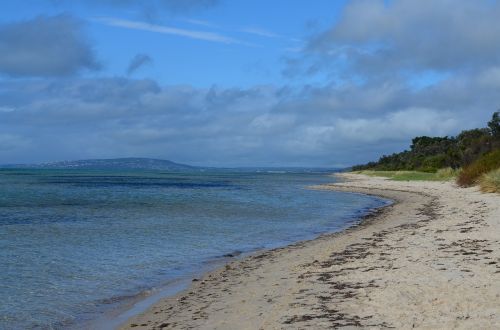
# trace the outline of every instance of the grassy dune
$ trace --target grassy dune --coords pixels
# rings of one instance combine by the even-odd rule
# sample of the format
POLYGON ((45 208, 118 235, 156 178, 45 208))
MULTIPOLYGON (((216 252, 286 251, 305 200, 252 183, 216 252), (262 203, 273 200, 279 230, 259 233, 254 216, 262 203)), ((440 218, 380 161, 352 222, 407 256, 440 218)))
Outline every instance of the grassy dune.
POLYGON ((476 184, 480 181, 483 176, 486 176, 496 170, 500 169, 500 149, 495 150, 482 156, 474 162, 462 170, 457 179, 457 183, 461 186, 470 186, 476 184))
MULTIPOLYGON (((450 168, 446 168, 437 171, 436 173, 432 173, 416 171, 378 171, 374 170, 352 171, 355 173, 371 176, 385 177, 391 180, 398 181, 448 181, 455 180, 459 181, 463 177, 462 170, 454 170, 450 168)), ((500 168, 484 173, 474 174, 475 181, 483 192, 494 193, 500 193, 500 168)))
POLYGON ((494 193, 492 192, 500 193, 500 169, 495 170, 483 175, 479 180, 479 184, 480 188, 483 192, 487 192, 494 193))

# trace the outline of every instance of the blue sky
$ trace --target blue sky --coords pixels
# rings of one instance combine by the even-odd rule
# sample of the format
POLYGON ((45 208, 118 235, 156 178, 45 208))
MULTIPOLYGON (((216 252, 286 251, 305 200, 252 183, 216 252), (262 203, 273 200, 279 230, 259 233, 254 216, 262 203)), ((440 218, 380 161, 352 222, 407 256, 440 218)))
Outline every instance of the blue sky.
MULTIPOLYGON (((130 61, 137 54, 148 54, 152 61, 133 73, 134 78, 152 78, 163 84, 187 84, 199 87, 208 87, 214 84, 225 87, 246 87, 262 84, 304 83, 304 81, 296 82, 282 75, 284 57, 298 51, 303 46, 309 34, 318 29, 329 26, 336 18, 342 7, 343 1, 318 0, 311 6, 309 1, 301 0, 253 1, 235 0, 205 7, 174 11, 150 1, 151 7, 129 5, 126 0, 122 6, 116 2, 100 4, 96 1, 51 1, 29 0, 27 1, 3 1, 0 19, 4 23, 30 19, 39 15, 57 15, 63 13, 71 14, 84 21, 87 36, 91 41, 103 70, 84 74, 91 77, 125 76, 130 61), (166 33, 147 31, 147 27, 170 28, 195 33, 211 33, 218 37, 232 40, 211 41, 206 39, 166 33), (142 29, 125 26, 139 23, 146 26, 142 29)), ((311 82, 322 81, 317 77, 310 77, 311 82)))
POLYGON ((411 0, 357 0, 343 1, 321 0, 251 0, 27 0, 0 2, 0 163, 44 162, 71 159, 128 157, 155 157, 198 165, 223 166, 343 166, 365 162, 407 148, 412 138, 421 135, 453 135, 465 129, 483 126, 499 107, 500 73, 500 5, 498 1, 411 0))

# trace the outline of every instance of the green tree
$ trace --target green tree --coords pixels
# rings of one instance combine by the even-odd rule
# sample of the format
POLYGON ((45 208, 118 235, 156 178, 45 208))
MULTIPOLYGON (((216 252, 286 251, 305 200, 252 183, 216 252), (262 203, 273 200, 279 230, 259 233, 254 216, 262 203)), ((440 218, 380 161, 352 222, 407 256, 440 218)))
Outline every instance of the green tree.
POLYGON ((488 126, 492 136, 497 139, 500 139, 500 112, 498 111, 494 113, 493 114, 491 121, 488 122, 488 126))
POLYGON ((412 139, 412 143, 409 150, 389 155, 384 155, 376 162, 371 162, 365 165, 359 165, 352 168, 358 170, 368 169, 379 170, 416 170, 432 172, 436 171, 440 168, 450 167, 455 168, 467 166, 473 163, 482 156, 495 150, 500 150, 500 110, 493 114, 491 121, 487 123, 488 128, 479 128, 462 131, 457 137, 439 137, 419 136, 412 139))

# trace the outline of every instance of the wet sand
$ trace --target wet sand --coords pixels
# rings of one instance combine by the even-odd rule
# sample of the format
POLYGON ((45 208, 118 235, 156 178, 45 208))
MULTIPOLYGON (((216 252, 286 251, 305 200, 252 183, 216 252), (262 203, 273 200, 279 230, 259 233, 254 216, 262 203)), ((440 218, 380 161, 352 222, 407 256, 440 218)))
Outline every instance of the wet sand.
POLYGON ((353 174, 342 174, 345 182, 315 187, 317 189, 329 189, 378 195, 394 200, 394 204, 374 213, 358 225, 340 233, 324 235, 316 239, 297 243, 286 247, 258 253, 240 260, 236 260, 194 282, 189 289, 156 304, 146 312, 129 320, 122 329, 302 329, 361 328, 484 329, 500 329, 500 195, 482 194, 475 188, 458 188, 449 182, 399 182, 353 174))

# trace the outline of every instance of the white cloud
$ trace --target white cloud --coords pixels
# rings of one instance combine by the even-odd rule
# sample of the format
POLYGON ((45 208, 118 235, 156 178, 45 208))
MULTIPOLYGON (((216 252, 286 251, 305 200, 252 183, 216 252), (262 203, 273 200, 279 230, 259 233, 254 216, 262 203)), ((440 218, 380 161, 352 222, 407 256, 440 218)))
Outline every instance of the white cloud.
POLYGON ((82 70, 97 70, 100 66, 96 59, 92 48, 84 35, 81 21, 69 15, 60 15, 56 16, 40 16, 30 20, 4 24, 0 24, 0 74, 16 77, 29 76, 66 76, 75 74, 82 70))
POLYGON ((262 37, 273 38, 279 38, 283 37, 275 33, 261 28, 253 27, 247 27, 240 30, 240 31, 245 33, 257 35, 262 37))
POLYGON ((413 73, 417 74, 421 71, 450 72, 475 70, 499 64, 500 44, 497 39, 500 34, 500 2, 487 0, 469 1, 437 0, 422 0, 418 1, 402 0, 387 1, 381 0, 354 0, 347 3, 338 21, 328 28, 310 38, 308 45, 304 50, 302 61, 290 62, 296 65, 306 66, 294 71, 316 73, 325 70, 339 74, 343 72, 346 76, 359 75, 366 79, 384 79, 413 73))
POLYGON ((94 19, 94 20, 103 24, 111 26, 124 28, 165 34, 212 42, 228 44, 238 44, 250 46, 251 44, 218 33, 194 30, 184 29, 160 25, 153 24, 145 22, 135 21, 110 17, 99 17, 94 19))
POLYGON ((448 112, 442 112, 431 109, 421 108, 410 108, 385 114, 382 118, 373 118, 367 119, 363 118, 347 119, 338 119, 334 127, 334 131, 338 138, 341 138, 362 143, 376 143, 385 140, 402 140, 417 136, 428 135, 445 135, 456 130, 459 124, 452 113, 448 112))
POLYGON ((23 131, 23 136, 29 143, 0 152, 0 163, 26 161, 47 161, 61 159, 137 156, 166 158, 194 164, 223 166, 240 165, 327 165, 360 163, 374 159, 382 154, 401 150, 409 145, 411 138, 418 135, 452 135, 465 128, 483 126, 496 108, 498 85, 484 87, 479 78, 468 80, 459 85, 442 86, 438 89, 407 90, 401 87, 375 86, 366 89, 354 86, 288 89, 265 86, 243 89, 214 87, 206 89, 183 86, 160 86, 152 80, 115 79, 77 79, 61 81, 26 81, 0 82, 3 107, 17 109, 10 112, 0 112, 0 131, 14 136, 23 131), (377 91, 385 96, 372 103, 377 91), (478 87, 482 92, 482 98, 476 98, 478 87))
POLYGON ((0 106, 0 112, 11 112, 15 111, 15 108, 11 107, 8 107, 0 106))
MULTIPOLYGON (((33 80, 0 80, 0 95, 2 102, 0 109, 0 143, 10 147, 0 152, 0 162, 131 156, 155 157, 202 165, 329 165, 362 163, 408 147, 412 138, 418 135, 454 135, 463 129, 483 127, 500 104, 500 45, 497 41, 500 30, 498 2, 480 1, 421 0, 367 1, 356 0, 349 2, 337 23, 309 40, 309 44, 289 61, 295 72, 318 72, 330 79, 321 86, 309 85, 301 87, 279 86, 256 86, 252 88, 197 88, 190 86, 160 86, 156 81, 119 78, 99 79, 33 80)), ((176 28, 113 18, 99 18, 101 23, 126 28, 143 30, 224 44, 236 44, 241 42, 223 34, 176 28)))
POLYGON ((182 19, 180 20, 191 24, 196 25, 212 28, 216 28, 219 27, 215 24, 204 20, 194 19, 182 19))

